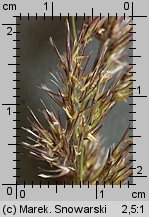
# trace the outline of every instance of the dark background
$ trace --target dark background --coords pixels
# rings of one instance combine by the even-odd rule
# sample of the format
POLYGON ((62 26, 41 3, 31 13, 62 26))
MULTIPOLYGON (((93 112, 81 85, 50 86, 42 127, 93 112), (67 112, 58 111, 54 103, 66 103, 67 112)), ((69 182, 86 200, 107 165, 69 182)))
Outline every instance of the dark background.
MULTIPOLYGON (((42 17, 38 17, 37 21, 35 17, 31 17, 28 21, 27 17, 22 17, 22 19, 18 21, 21 25, 17 28, 21 33, 17 36, 20 41, 21 42, 17 42, 17 47, 22 48, 16 52, 20 55, 19 61, 20 65, 16 68, 18 72, 17 77, 21 81, 16 85, 22 89, 17 90, 17 95, 22 96, 17 100, 21 105, 17 107, 17 111, 21 112, 17 115, 17 119, 21 119, 17 124, 18 127, 30 127, 30 124, 26 117, 32 118, 28 109, 28 105, 42 122, 43 120, 38 110, 38 109, 42 108, 42 103, 41 105, 40 99, 42 99, 50 110, 52 105, 57 111, 60 108, 49 98, 45 92, 37 87, 43 83, 50 84, 50 76, 49 72, 53 72, 58 71, 58 59, 56 54, 49 42, 49 37, 51 36, 62 54, 65 50, 65 46, 66 28, 65 23, 63 19, 60 21, 59 17, 54 17, 54 20, 52 21, 51 17, 46 17, 45 21, 42 17)), ((103 128, 100 132, 101 138, 103 141, 103 145, 107 148, 114 143, 117 143, 123 134, 126 128, 128 127, 129 119, 133 119, 129 113, 132 108, 130 108, 129 103, 121 102, 116 105, 105 119, 103 128)), ((16 148, 21 153, 17 155, 17 159, 20 159, 20 162, 17 162, 17 167, 21 167, 16 174, 21 177, 17 177, 19 183, 23 183, 25 179, 26 184, 31 184, 31 180, 32 181, 37 184, 40 180, 44 184, 48 181, 37 176, 39 171, 39 167, 48 168, 46 164, 33 158, 33 157, 29 155, 27 150, 23 149, 22 145, 16 148)), ((91 68, 92 61, 96 55, 99 46, 99 42, 95 39, 90 45, 88 49, 94 50, 94 54, 90 63, 91 68)), ((21 143, 23 141, 27 141, 27 135, 25 131, 21 129, 17 131, 17 135, 21 137, 17 139, 17 143, 21 143)), ((82 23, 83 18, 78 18, 76 26, 77 24, 78 30, 82 23)), ((61 115, 63 118, 64 123, 65 121, 65 117, 64 113, 60 110, 61 115)))

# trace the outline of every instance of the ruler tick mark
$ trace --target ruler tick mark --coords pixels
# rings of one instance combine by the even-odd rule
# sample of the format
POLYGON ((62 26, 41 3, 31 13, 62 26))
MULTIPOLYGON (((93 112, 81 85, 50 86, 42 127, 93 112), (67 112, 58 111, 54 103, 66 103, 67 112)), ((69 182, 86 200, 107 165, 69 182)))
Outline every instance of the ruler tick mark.
POLYGON ((53 19, 53 1, 52 3, 52 21, 53 19))
POLYGON ((56 194, 57 192, 57 180, 56 182, 56 194))
POLYGON ((92 9, 92 21, 93 19, 93 7, 92 9))
POLYGON ((117 19, 117 12, 116 14, 116 21, 117 19))
POLYGON ((82 182, 80 180, 80 187, 81 189, 82 182))
POLYGON ((100 14, 100 21, 101 19, 101 12, 100 14))
POLYGON ((75 17, 76 19, 77 21, 77 12, 75 17))
POLYGON ((98 181, 96 181, 96 200, 97 198, 97 189, 98 181))
POLYGON ((84 21, 86 19, 85 14, 84 12, 84 21))

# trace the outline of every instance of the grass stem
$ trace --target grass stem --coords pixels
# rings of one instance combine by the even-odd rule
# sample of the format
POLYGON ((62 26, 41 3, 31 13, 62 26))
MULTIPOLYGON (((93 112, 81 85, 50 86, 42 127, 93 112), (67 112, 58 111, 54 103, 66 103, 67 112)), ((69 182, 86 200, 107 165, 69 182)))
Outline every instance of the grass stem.
POLYGON ((74 41, 77 41, 77 35, 76 30, 75 17, 73 15, 71 20, 72 22, 72 27, 73 33, 74 41))

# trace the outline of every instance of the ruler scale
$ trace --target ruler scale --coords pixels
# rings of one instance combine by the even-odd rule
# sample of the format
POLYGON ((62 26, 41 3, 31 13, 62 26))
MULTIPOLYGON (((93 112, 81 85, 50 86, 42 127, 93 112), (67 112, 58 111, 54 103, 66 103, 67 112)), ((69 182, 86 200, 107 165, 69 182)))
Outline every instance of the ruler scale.
MULTIPOLYGON (((148 216, 149 206, 148 186, 149 182, 148 177, 149 173, 148 168, 148 143, 147 139, 148 117, 147 112, 149 108, 148 104, 147 65, 147 49, 148 27, 147 4, 144 0, 142 3, 134 1, 115 0, 115 4, 107 1, 98 1, 86 2, 85 9, 82 2, 76 1, 71 3, 67 0, 60 3, 57 1, 40 1, 36 2, 30 1, 30 3, 15 0, 15 3, 11 2, 1 1, 0 6, 1 16, 1 57, 2 61, 1 76, 1 124, 2 140, 1 144, 2 148, 1 167, 1 185, 0 189, 1 199, 0 205, 1 209, 1 216, 13 214, 17 216, 23 215, 28 216, 33 213, 37 216, 42 214, 46 216, 69 215, 76 215, 76 207, 89 207, 85 213, 81 212, 80 216, 85 216, 89 213, 93 216, 100 214, 107 216, 148 216), (25 76, 22 72, 22 61, 26 61, 27 57, 22 51, 23 43, 27 43, 23 35, 23 28, 29 31, 28 25, 36 22, 39 25, 45 22, 63 22, 64 15, 69 21, 71 16, 75 16, 76 24, 80 19, 86 20, 88 16, 94 17, 95 16, 107 16, 109 20, 109 16, 123 16, 124 21, 128 15, 133 21, 132 25, 133 29, 130 33, 134 35, 130 42, 131 46, 128 50, 129 65, 134 67, 132 72, 133 76, 133 95, 129 96, 129 110, 128 115, 131 125, 129 128, 132 133, 128 136, 134 140, 130 145, 134 148, 130 152, 134 158, 130 160, 134 164, 131 168, 133 172, 126 184, 113 185, 99 185, 97 181, 95 185, 85 184, 74 185, 73 180, 70 186, 64 182, 60 185, 57 181, 50 183, 49 180, 36 179, 33 173, 30 178, 24 179, 23 172, 21 160, 25 158, 22 154, 22 150, 19 145, 22 140, 20 132, 23 124, 21 111, 27 102, 23 102, 22 97, 23 92, 22 88, 23 80, 25 76), (26 27, 23 22, 27 23, 26 27)), ((26 163, 28 159, 22 161, 26 163)), ((40 102, 40 97, 37 97, 40 102)), ((34 162, 30 159, 29 162, 34 162)))

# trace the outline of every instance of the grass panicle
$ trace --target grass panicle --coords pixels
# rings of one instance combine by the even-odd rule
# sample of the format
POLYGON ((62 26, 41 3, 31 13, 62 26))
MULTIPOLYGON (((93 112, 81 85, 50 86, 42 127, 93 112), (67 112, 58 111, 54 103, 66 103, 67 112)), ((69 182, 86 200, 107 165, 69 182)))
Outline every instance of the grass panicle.
POLYGON ((130 153, 132 140, 128 135, 129 127, 127 129, 119 143, 110 148, 107 156, 103 152, 98 135, 103 124, 105 116, 107 116, 110 111, 117 103, 127 99, 132 92, 132 68, 124 58, 127 54, 127 46, 133 34, 129 33, 132 29, 130 24, 132 21, 128 18, 118 17, 117 19, 114 17, 89 17, 84 21, 78 35, 76 30, 74 17, 72 20, 72 31, 68 20, 66 18, 66 26, 67 30, 66 41, 66 50, 62 55, 51 37, 50 42, 56 53, 59 59, 59 66, 61 70, 58 75, 53 72, 53 79, 58 88, 57 93, 45 85, 40 86, 59 107, 63 109, 66 115, 66 124, 62 127, 60 115, 48 109, 44 103, 42 102, 44 108, 42 112, 43 116, 48 124, 47 129, 43 126, 30 109, 34 120, 31 124, 31 129, 25 129, 31 136, 34 144, 23 143, 26 148, 39 159, 45 161, 49 164, 49 170, 39 174, 40 177, 52 179, 71 177, 70 182, 73 178, 74 184, 79 184, 80 180, 84 184, 88 183, 95 184, 97 180, 101 184, 117 184, 125 182, 132 173, 131 168, 132 166, 129 160, 131 157, 130 153), (100 43, 98 54, 94 63, 91 71, 87 70, 90 60, 93 51, 86 51, 88 45, 95 37, 100 43), (104 155, 104 159, 102 159, 101 155, 104 155))

